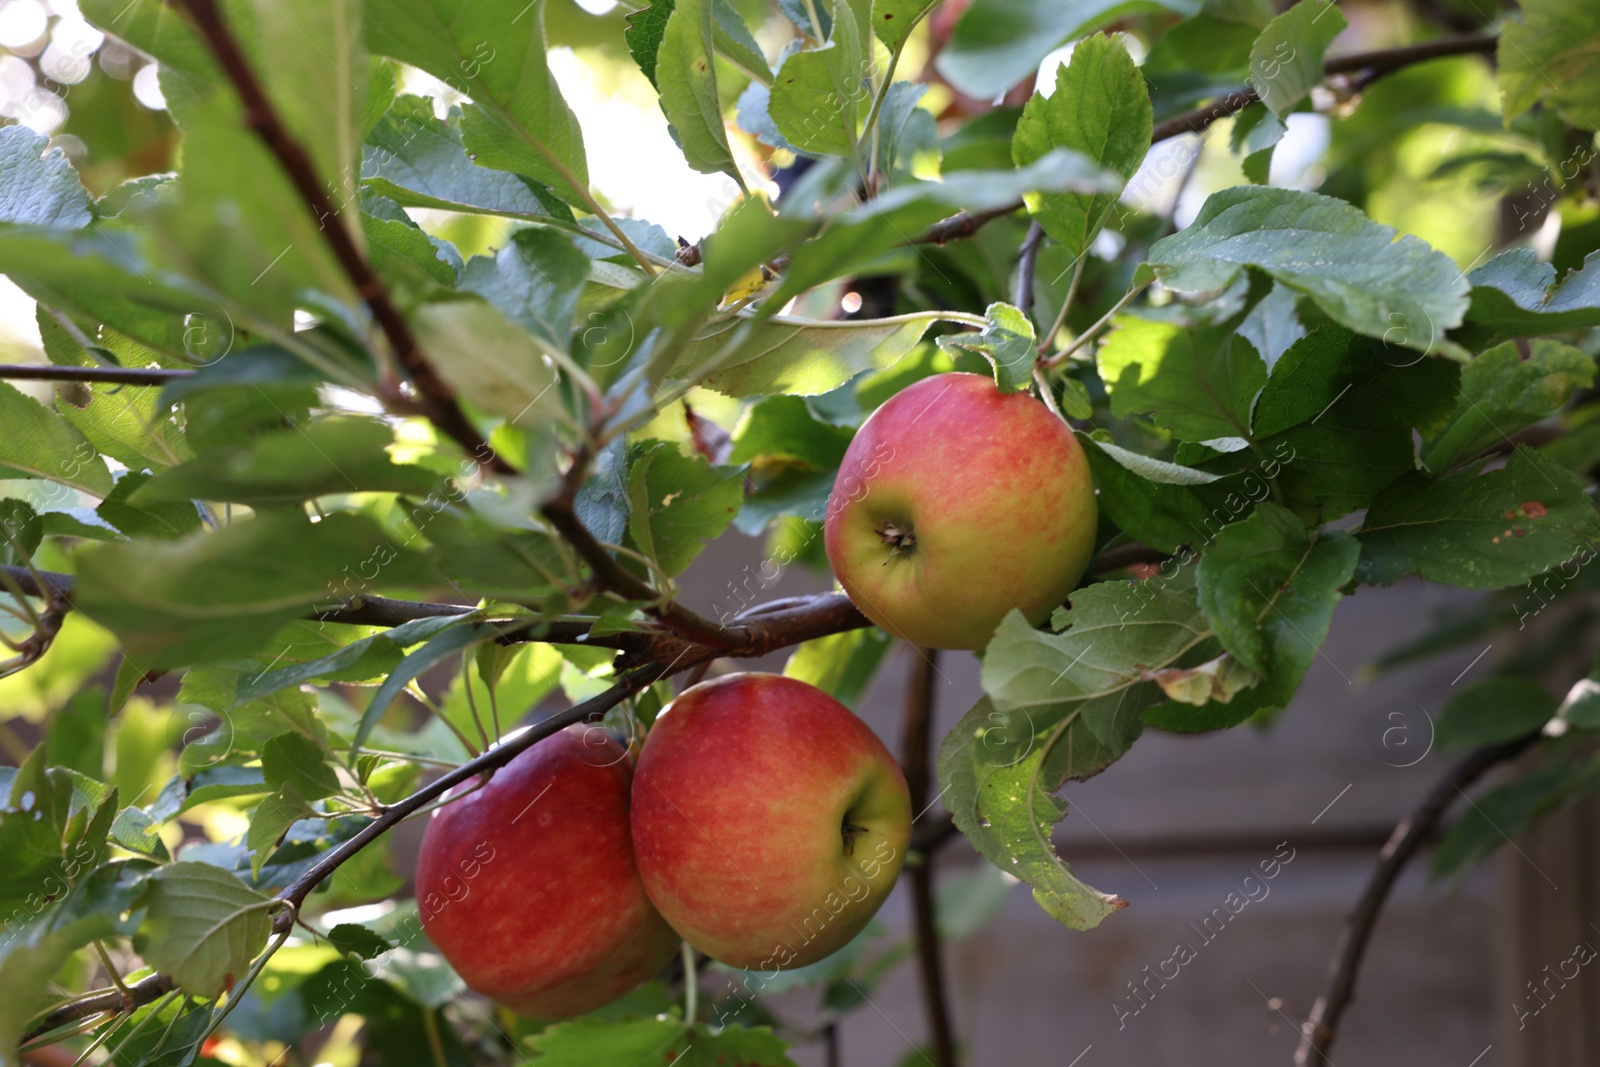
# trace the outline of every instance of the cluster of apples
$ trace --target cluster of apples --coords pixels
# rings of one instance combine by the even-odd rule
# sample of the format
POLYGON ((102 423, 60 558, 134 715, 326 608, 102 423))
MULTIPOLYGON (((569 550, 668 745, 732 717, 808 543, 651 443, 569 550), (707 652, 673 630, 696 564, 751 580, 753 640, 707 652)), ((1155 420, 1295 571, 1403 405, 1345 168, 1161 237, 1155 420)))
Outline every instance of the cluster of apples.
MULTIPOLYGON (((573 727, 534 744, 484 782, 471 784, 435 813, 424 835, 415 881, 424 929, 468 986, 521 1014, 552 1021, 601 1007, 660 972, 682 941, 726 964, 770 973, 826 958, 860 932, 891 891, 906 855, 912 819, 906 781, 892 756, 865 723, 823 691, 789 677, 747 672, 700 683, 680 694, 657 718, 636 758, 599 727, 573 727)), ((980 649, 1013 607, 1038 623, 1066 598, 1087 564, 1095 529, 1093 485, 1080 447, 1064 422, 1027 394, 1003 394, 987 377, 952 372, 921 380, 890 399, 862 424, 842 463, 825 524, 827 557, 847 595, 872 622, 917 646, 980 649)))

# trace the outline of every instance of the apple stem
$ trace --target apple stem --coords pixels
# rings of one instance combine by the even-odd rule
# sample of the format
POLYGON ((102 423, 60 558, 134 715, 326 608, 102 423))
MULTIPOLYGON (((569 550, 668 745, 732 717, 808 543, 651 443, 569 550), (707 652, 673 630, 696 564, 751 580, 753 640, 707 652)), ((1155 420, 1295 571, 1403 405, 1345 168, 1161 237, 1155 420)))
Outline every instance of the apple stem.
POLYGON ((692 1027, 696 1024, 698 1008, 698 982, 694 948, 686 940, 681 943, 681 952, 684 972, 685 990, 685 1026, 692 1027))

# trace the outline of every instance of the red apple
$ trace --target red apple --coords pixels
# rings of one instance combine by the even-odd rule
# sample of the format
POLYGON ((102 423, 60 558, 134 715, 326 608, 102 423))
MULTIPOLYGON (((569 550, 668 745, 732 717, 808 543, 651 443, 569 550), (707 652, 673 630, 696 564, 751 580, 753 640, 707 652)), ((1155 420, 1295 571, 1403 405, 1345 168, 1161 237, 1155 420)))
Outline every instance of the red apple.
POLYGON ((859 933, 889 894, 905 857, 912 818, 908 791, 901 770, 872 731, 848 709, 817 688, 784 676, 752 673, 731 675, 691 687, 672 702, 653 726, 642 749, 633 788, 633 845, 647 894, 668 921, 694 946, 728 965, 767 971, 803 966, 831 954, 859 933))
POLYGON ((535 743, 477 788, 475 781, 457 789, 461 795, 435 812, 425 831, 416 874, 416 889, 424 931, 469 987, 521 1014, 551 1021, 599 1008, 660 971, 681 942, 646 897, 635 866, 629 833, 629 793, 632 773, 627 751, 597 727, 574 726, 535 743))
POLYGON ((874 623, 914 644, 945 649, 980 649, 987 644, 1002 618, 1015 607, 1035 624, 1043 621, 1077 584, 1092 553, 1097 520, 1094 488, 1086 459, 1069 426, 1027 393, 1003 394, 987 376, 945 372, 919 381, 890 398, 863 423, 843 458, 825 521, 825 546, 832 569, 852 602, 874 623))

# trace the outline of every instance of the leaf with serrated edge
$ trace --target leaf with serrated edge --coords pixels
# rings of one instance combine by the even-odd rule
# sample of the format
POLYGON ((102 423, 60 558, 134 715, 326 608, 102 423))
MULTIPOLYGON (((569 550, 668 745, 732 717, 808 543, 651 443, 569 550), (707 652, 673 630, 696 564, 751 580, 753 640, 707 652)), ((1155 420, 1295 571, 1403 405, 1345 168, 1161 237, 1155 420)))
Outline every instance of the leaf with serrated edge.
MULTIPOLYGON (((1079 151, 1126 181, 1135 173, 1149 151, 1152 131, 1152 109, 1145 80, 1122 44, 1108 36, 1092 36, 1077 43, 1069 64, 1057 67, 1054 92, 1048 98, 1037 92, 1025 105, 1012 141, 1012 155, 1019 167, 1032 162, 1054 147, 1079 151)), ((1092 195, 1030 193, 1023 199, 1047 235, 1063 245, 1071 258, 1083 254, 1101 228, 1121 189, 1092 195)))
POLYGON ((1126 903, 1083 884, 1054 851, 1049 828, 1067 813, 1053 794, 1065 781, 1087 778, 1118 758, 1138 733, 1143 712, 1164 696, 1147 674, 1179 663, 1186 654, 1214 647, 1186 578, 1136 583, 1107 582, 1075 592, 1071 609, 1055 613, 1060 633, 1035 631, 1017 611, 1007 615, 985 652, 981 678, 988 696, 969 712, 940 746, 939 777, 958 826, 991 862, 1031 883, 1035 898, 1048 913, 1071 928, 1089 929, 1126 903))
POLYGON ((1177 292, 1199 294, 1222 292, 1247 267, 1255 267, 1315 301, 1331 318, 1357 332, 1395 345, 1427 351, 1449 347, 1443 332, 1460 324, 1467 305, 1467 282, 1451 259, 1412 235, 1398 236, 1393 228, 1376 223, 1351 204, 1333 198, 1295 190, 1264 187, 1238 187, 1211 194, 1191 226, 1150 246, 1149 261, 1163 284, 1177 292))
POLYGON ((1469 589, 1500 588, 1522 582, 1567 560, 1600 537, 1595 509, 1578 477, 1536 453, 1518 445, 1502 469, 1478 472, 1471 469, 1437 480, 1414 473, 1396 481, 1375 499, 1358 534, 1363 550, 1356 577, 1365 582, 1389 584, 1414 571, 1426 579, 1469 589))
POLYGON ((206 863, 181 861, 161 867, 149 880, 143 902, 147 915, 135 938, 135 948, 148 964, 172 976, 184 991, 200 997, 214 997, 242 977, 257 954, 265 947, 271 927, 270 899, 246 887, 232 873, 206 863))

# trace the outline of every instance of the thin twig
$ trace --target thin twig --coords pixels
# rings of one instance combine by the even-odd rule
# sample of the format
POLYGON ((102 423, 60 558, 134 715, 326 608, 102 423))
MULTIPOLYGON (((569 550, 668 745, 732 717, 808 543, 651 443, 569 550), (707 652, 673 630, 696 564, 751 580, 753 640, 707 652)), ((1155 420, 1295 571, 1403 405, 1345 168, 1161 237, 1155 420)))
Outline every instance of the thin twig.
POLYGON ((1431 835, 1455 798, 1491 768, 1518 755, 1537 739, 1537 733, 1503 743, 1481 747, 1459 762, 1431 789, 1411 815, 1398 824, 1384 847, 1365 891, 1346 922, 1330 963, 1326 984, 1301 1029, 1301 1039, 1293 1061, 1298 1066, 1332 1064, 1328 1057, 1342 1012, 1354 998, 1356 981, 1363 956, 1388 895, 1403 868, 1431 835))
POLYGON ((0 380, 34 380, 156 386, 193 377, 199 372, 189 369, 131 368, 100 366, 65 366, 34 364, 0 364, 0 380))
MULTIPOLYGON (((915 938, 924 1004, 933 1045, 935 1067, 956 1067, 955 1048, 942 963, 934 895, 933 854, 924 852, 919 863, 909 869, 913 892, 915 938)), ((914 647, 904 705, 901 736, 902 745, 901 762, 905 774, 913 812, 926 808, 932 780, 931 760, 933 683, 937 670, 938 651, 914 647)))
POLYGON ((1025 319, 1031 319, 1034 301, 1034 285, 1038 256, 1043 244, 1045 234, 1039 223, 1033 220, 1019 249, 1018 274, 1013 303, 1022 313, 1025 319))

